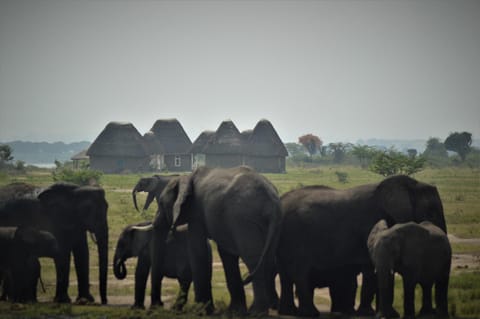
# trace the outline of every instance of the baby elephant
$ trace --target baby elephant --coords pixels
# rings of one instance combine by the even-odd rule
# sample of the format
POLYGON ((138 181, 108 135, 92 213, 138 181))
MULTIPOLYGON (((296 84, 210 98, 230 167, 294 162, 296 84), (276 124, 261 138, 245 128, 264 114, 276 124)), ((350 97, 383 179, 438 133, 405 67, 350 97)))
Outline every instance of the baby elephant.
POLYGON ((412 222, 394 225, 389 229, 385 220, 381 220, 373 227, 368 238, 368 249, 377 274, 378 285, 379 309, 377 309, 377 317, 384 318, 400 317, 393 307, 393 294, 394 272, 398 272, 403 277, 404 293, 404 315, 411 318, 415 317, 414 302, 414 291, 417 283, 421 285, 423 292, 423 302, 420 315, 429 315, 434 313, 432 305, 432 287, 435 283, 435 295, 436 313, 441 316, 448 317, 448 303, 447 298, 451 259, 451 248, 446 233, 430 222, 425 221, 419 224, 412 222))
MULTIPOLYGON (((148 276, 151 268, 150 247, 150 241, 152 233, 152 226, 151 221, 127 226, 122 232, 118 240, 115 252, 113 265, 115 277, 119 279, 124 279, 127 274, 125 265, 125 261, 129 258, 138 256, 135 274, 135 302, 132 308, 139 308, 144 309, 145 289, 148 276)), ((181 310, 187 301, 188 291, 192 280, 192 276, 187 253, 187 240, 186 225, 180 225, 167 244, 167 253, 163 267, 163 276, 171 278, 177 278, 180 286, 180 290, 174 305, 174 309, 181 310)))
POLYGON ((58 244, 55 238, 51 233, 34 229, 29 227, 0 227, 0 272, 3 277, 3 294, 2 298, 10 300, 14 302, 37 302, 36 293, 38 280, 40 276, 40 268, 39 257, 54 257, 58 252, 58 244))

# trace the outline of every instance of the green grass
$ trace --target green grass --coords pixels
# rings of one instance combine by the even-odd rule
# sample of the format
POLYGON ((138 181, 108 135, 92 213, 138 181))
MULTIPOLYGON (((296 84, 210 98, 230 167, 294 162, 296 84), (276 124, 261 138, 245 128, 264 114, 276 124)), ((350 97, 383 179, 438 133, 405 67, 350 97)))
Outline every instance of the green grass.
MULTIPOLYGON (((443 169, 427 169, 415 175, 418 180, 436 185, 442 199, 449 232, 461 238, 480 238, 480 171, 464 168, 445 168, 443 169)), ((172 313, 166 310, 146 311, 130 310, 128 306, 94 306, 58 305, 46 302, 53 299, 55 288, 55 273, 53 263, 50 259, 42 258, 42 277, 47 292, 38 291, 40 303, 35 305, 14 305, 0 301, 0 318, 24 318, 54 316, 61 318, 69 317, 92 318, 172 318, 172 313)), ((281 194, 301 186, 320 184, 343 189, 363 184, 381 181, 383 177, 369 171, 349 166, 321 166, 310 168, 289 168, 287 174, 265 174, 273 182, 281 194), (340 181, 338 171, 346 177, 347 183, 340 181)), ((118 236, 126 225, 153 218, 156 204, 152 203, 150 208, 143 216, 135 210, 132 203, 131 190, 139 178, 150 174, 106 175, 101 178, 109 205, 108 220, 110 228, 109 257, 111 262, 118 236)), ((454 316, 475 318, 480 316, 480 262, 478 258, 466 267, 454 267, 451 276, 449 298, 450 310, 454 316)), ((125 295, 124 305, 129 305, 133 300, 134 283, 133 279, 136 260, 128 260, 127 265, 128 277, 123 281, 115 279, 110 268, 109 273, 108 293, 110 300, 125 295)), ((31 183, 45 187, 53 183, 50 171, 43 170, 39 172, 30 170, 26 175, 11 176, 0 172, 0 186, 15 181, 31 183)), ((223 269, 217 266, 214 267, 212 287, 216 307, 220 312, 227 307, 229 300, 223 269)), ((98 267, 96 247, 89 238, 92 292, 98 301, 98 267)), ((480 244, 462 242, 452 244, 453 254, 468 254, 480 257, 480 244)), ((178 285, 175 280, 165 280, 164 285, 163 297, 168 307, 177 295, 178 285)), ((186 313, 174 316, 178 318, 192 318, 197 309, 193 305, 193 288, 189 294, 189 302, 186 313)), ((395 307, 402 313, 402 289, 401 281, 398 277, 395 292, 395 307)), ((75 272, 71 271, 69 293, 73 300, 76 296, 75 272)), ((323 309, 328 308, 329 301, 322 296, 317 296, 314 301, 323 309)), ((143 205, 146 196, 142 192, 138 196, 139 205, 143 205)), ((420 307, 421 292, 416 292, 417 312, 420 307)), ((251 284, 247 291, 247 301, 252 302, 251 284)), ((150 289, 148 283, 146 303, 148 306, 150 289)), ((218 255, 214 247, 214 261, 219 262, 218 255)), ((246 272, 246 268, 242 268, 242 274, 246 272)))

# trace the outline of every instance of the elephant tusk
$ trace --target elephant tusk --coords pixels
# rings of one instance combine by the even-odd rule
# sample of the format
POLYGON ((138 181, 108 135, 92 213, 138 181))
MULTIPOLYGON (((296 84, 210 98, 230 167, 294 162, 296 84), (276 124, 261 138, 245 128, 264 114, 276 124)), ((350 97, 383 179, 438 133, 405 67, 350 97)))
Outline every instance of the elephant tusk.
POLYGON ((132 226, 132 229, 137 230, 144 231, 148 231, 153 229, 153 224, 148 224, 150 225, 142 226, 132 226))
POLYGON ((188 231, 188 224, 186 224, 188 223, 176 226, 175 231, 178 232, 184 232, 188 231))

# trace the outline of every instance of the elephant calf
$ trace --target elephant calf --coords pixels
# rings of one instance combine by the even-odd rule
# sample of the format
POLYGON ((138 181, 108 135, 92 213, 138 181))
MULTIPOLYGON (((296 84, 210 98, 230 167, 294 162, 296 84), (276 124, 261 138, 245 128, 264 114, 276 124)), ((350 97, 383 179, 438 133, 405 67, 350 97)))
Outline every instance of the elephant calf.
POLYGON ((414 292, 416 283, 421 285, 423 292, 423 302, 420 314, 425 315, 434 313, 432 305, 432 287, 435 283, 435 301, 438 315, 448 316, 448 303, 447 298, 451 259, 451 248, 446 233, 438 227, 427 221, 418 224, 413 222, 397 224, 389 228, 385 220, 380 220, 371 230, 367 243, 370 255, 377 274, 379 298, 379 309, 377 309, 377 317, 399 317, 393 306, 393 294, 394 272, 398 272, 403 278, 404 292, 404 317, 414 317, 415 313, 414 306, 414 292))
MULTIPOLYGON (((135 301, 132 308, 144 308, 145 291, 147 279, 150 271, 151 265, 150 250, 152 230, 152 225, 150 221, 127 226, 122 232, 118 240, 115 252, 113 267, 116 278, 123 279, 127 276, 125 261, 129 258, 134 257, 138 257, 135 275, 135 301)), ((188 291, 192 280, 192 276, 188 259, 186 231, 179 226, 178 230, 172 238, 168 241, 166 253, 162 270, 162 277, 177 278, 180 286, 180 290, 174 305, 175 309, 181 310, 187 301, 188 291)))
POLYGON ((3 276, 3 298, 8 299, 14 302, 36 302, 36 291, 38 280, 40 276, 40 264, 37 257, 53 257, 59 252, 58 244, 55 238, 51 233, 27 227, 0 227, 0 272, 3 276))

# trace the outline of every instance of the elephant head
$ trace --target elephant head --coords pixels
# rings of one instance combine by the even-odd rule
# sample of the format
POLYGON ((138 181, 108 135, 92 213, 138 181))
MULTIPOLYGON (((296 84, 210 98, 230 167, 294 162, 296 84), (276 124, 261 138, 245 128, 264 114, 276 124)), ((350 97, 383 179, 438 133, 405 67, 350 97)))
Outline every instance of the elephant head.
POLYGON ((132 191, 132 196, 135 208, 138 212, 138 208, 136 194, 139 192, 147 192, 148 194, 143 210, 147 210, 151 203, 155 198, 159 199, 160 195, 165 187, 171 179, 179 175, 166 176, 154 175, 155 176, 141 178, 137 183, 132 191))
POLYGON ((37 257, 49 257, 54 258, 57 253, 58 253, 59 249, 58 243, 54 236, 49 232, 45 231, 41 231, 30 227, 18 227, 15 232, 14 237, 14 241, 19 244, 21 248, 37 257))
POLYGON ((153 227, 151 221, 134 225, 130 225, 125 228, 120 235, 116 247, 113 264, 114 274, 117 279, 123 279, 126 277, 127 273, 125 265, 125 261, 129 258, 138 256, 146 249, 150 242, 152 230, 153 227))
POLYGON ((55 223, 54 228, 60 228, 63 232, 76 230, 83 231, 90 231, 95 237, 98 249, 99 265, 99 286, 102 305, 107 302, 106 294, 107 286, 108 252, 108 229, 107 216, 108 204, 105 198, 105 193, 103 189, 99 187, 87 186, 80 187, 72 184, 55 184, 44 191, 38 196, 51 220, 55 223))
POLYGON ((375 200, 382 215, 381 217, 385 219, 389 226, 398 223, 404 223, 410 221, 421 222, 427 220, 439 227, 446 232, 446 225, 442 203, 438 191, 436 187, 425 183, 419 182, 414 179, 407 176, 400 175, 387 178, 379 184, 375 192, 375 200))

